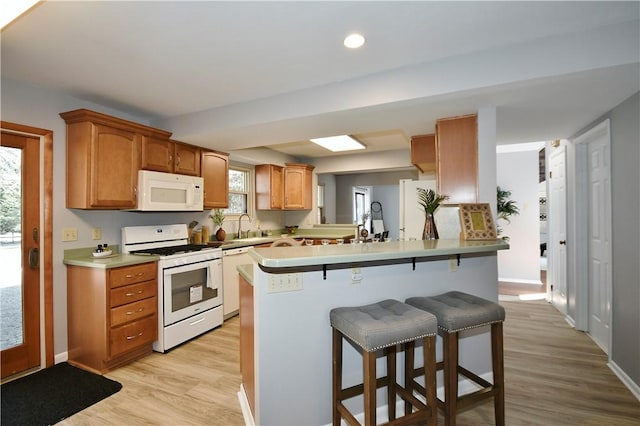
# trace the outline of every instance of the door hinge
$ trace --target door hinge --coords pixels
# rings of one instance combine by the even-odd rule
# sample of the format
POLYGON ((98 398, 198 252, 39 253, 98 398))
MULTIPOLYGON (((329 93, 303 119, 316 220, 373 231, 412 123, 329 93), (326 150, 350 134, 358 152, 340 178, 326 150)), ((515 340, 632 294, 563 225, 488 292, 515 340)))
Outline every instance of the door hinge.
POLYGON ((551 180, 552 176, 552 171, 550 171, 549 173, 549 177, 551 180))
POLYGON ((553 291, 554 287, 551 283, 550 288, 550 290, 553 291))

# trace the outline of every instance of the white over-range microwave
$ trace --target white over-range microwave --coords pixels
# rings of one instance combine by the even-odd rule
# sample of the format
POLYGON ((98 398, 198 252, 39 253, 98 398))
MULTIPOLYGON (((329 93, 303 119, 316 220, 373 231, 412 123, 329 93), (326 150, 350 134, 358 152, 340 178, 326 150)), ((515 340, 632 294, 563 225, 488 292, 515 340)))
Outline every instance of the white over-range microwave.
POLYGON ((137 206, 136 211, 203 211, 203 203, 204 185, 202 177, 166 173, 144 170, 139 170, 138 175, 137 198, 137 206))

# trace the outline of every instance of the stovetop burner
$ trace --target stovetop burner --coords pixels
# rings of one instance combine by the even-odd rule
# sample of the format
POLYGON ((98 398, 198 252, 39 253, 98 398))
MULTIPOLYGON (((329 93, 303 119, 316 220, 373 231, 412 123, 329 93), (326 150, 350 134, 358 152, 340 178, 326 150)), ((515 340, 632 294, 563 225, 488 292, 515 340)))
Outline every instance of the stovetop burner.
POLYGON ((142 254, 166 256, 177 254, 200 251, 204 249, 208 248, 208 245, 185 244, 175 246, 151 248, 140 250, 131 251, 130 254, 142 254))

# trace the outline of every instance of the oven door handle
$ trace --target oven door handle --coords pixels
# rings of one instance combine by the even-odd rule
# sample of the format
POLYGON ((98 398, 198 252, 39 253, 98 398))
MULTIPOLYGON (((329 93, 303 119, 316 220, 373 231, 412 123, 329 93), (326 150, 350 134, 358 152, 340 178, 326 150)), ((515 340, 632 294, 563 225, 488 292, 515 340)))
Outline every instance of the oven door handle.
POLYGON ((209 263, 207 267, 207 282, 206 284, 207 288, 214 289, 214 283, 213 279, 214 269, 214 265, 213 263, 209 263))

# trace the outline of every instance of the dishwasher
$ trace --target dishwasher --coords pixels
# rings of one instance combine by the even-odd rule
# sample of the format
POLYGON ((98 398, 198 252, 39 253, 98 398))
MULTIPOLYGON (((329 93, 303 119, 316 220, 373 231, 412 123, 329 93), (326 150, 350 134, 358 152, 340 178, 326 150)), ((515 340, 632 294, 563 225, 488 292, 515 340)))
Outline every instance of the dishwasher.
POLYGON ((239 310, 239 276, 236 267, 245 264, 251 264, 252 260, 247 251, 254 246, 245 247, 223 250, 223 256, 222 260, 223 264, 223 315, 225 320, 238 314, 239 310))

